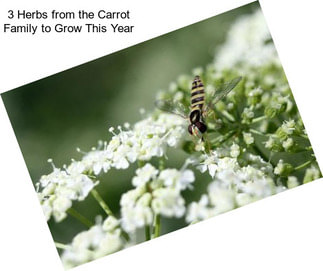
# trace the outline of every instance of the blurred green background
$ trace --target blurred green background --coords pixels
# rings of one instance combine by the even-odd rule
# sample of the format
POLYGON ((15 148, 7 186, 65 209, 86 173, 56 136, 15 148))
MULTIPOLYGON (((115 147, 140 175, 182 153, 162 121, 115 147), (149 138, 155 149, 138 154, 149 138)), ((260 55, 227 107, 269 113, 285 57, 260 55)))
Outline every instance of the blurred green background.
MULTIPOLYGON (((153 109, 155 96, 158 90, 168 88, 169 83, 173 81, 181 74, 190 74, 195 67, 203 67, 212 62, 217 49, 225 40, 226 34, 231 25, 239 16, 250 13, 260 7, 257 2, 239 8, 123 50, 1 94, 14 130, 28 168, 32 180, 35 184, 42 175, 50 173, 52 169, 51 165, 47 163, 47 158, 52 158, 57 167, 70 163, 70 158, 79 159, 83 156, 75 151, 77 147, 84 151, 89 151, 92 146, 96 146, 99 139, 107 140, 111 137, 107 127, 119 125, 125 122, 133 123, 141 119, 139 108, 143 107, 147 110, 153 109)), ((100 177, 101 183, 98 188, 99 192, 109 204, 114 212, 118 213, 120 197, 122 193, 131 188, 131 178, 136 170, 133 165, 129 170, 123 171, 112 170, 104 176, 100 177)), ((50 219, 49 226, 55 240, 62 243, 69 243, 75 234, 86 228, 71 216, 58 224, 50 219)), ((101 214, 104 218, 104 213, 93 199, 89 196, 85 201, 73 203, 74 208, 94 222, 96 214, 101 214)), ((162 220, 162 232, 168 232, 185 226, 184 220, 162 220)), ((180 167, 185 153, 173 151, 175 155, 170 155, 166 165, 173 167, 180 167)), ((189 192, 184 196, 198 201, 200 195, 199 191, 189 192)), ((204 191, 207 185, 207 181, 198 179, 198 186, 200 191, 204 191)))

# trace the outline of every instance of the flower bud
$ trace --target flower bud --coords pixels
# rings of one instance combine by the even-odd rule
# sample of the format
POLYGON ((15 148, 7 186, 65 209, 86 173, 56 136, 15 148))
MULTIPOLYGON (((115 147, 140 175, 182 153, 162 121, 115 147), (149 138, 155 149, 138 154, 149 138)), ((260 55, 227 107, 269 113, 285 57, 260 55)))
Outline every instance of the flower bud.
POLYGON ((248 93, 248 104, 253 105, 258 105, 256 104, 260 103, 261 99, 261 95, 263 92, 261 88, 257 88, 252 90, 248 93))
POLYGON ((278 164, 277 165, 274 170, 274 173, 277 175, 284 176, 288 176, 293 170, 294 169, 292 165, 288 163, 284 163, 283 160, 279 160, 278 164))
POLYGON ((104 221, 102 226, 103 230, 108 231, 112 231, 116 229, 119 225, 120 224, 119 220, 114 217, 115 216, 110 216, 104 221))
POLYGON ((280 107, 279 113, 282 113, 286 111, 288 103, 287 105, 287 102, 283 102, 280 107))
POLYGON ((227 109, 230 111, 234 109, 235 107, 234 103, 231 102, 227 104, 227 109))
POLYGON ((238 145, 234 143, 231 147, 230 149, 230 153, 231 157, 235 158, 239 156, 240 154, 240 149, 239 145, 238 145))
POLYGON ((254 117, 254 113, 251 109, 246 107, 242 113, 242 123, 249 124, 250 124, 253 117, 254 117))
POLYGON ((294 146, 294 142, 292 138, 287 138, 282 144, 283 148, 287 151, 292 149, 291 148, 294 146))
POLYGON ((266 107, 264 112, 267 117, 269 118, 273 118, 277 116, 279 112, 279 108, 277 108, 272 106, 268 106, 266 107))
POLYGON ((321 177, 321 173, 320 172, 316 167, 313 166, 307 169, 306 170, 305 175, 303 181, 304 184, 312 181, 317 179, 321 177))
POLYGON ((277 102, 280 104, 280 108, 279 112, 282 113, 286 111, 288 107, 288 102, 289 100, 287 96, 285 97, 280 96, 277 98, 277 102))
POLYGON ((145 193, 141 196, 137 202, 137 205, 145 206, 149 206, 151 202, 152 198, 151 194, 147 192, 145 193))
POLYGON ((287 187, 290 189, 298 186, 299 184, 297 178, 298 177, 293 176, 289 176, 287 182, 287 187))
POLYGON ((252 96, 248 97, 248 104, 252 105, 256 105, 261 101, 261 97, 259 96, 252 96))
POLYGON ((276 131, 275 133, 279 139, 283 140, 287 140, 288 136, 288 134, 284 131, 285 130, 281 128, 283 127, 279 127, 276 131))
POLYGON ((288 136, 294 133, 295 127, 295 121, 293 120, 289 120, 291 121, 286 121, 277 129, 276 134, 281 140, 287 140, 288 136))
POLYGON ((221 111, 226 110, 226 105, 223 101, 219 101, 216 105, 216 109, 221 112, 221 111))
POLYGON ((205 151, 205 148, 204 143, 202 140, 196 144, 195 147, 195 151, 205 151))
POLYGON ((249 145, 253 144, 254 142, 254 138, 251 133, 249 133, 243 132, 243 138, 246 144, 249 145))

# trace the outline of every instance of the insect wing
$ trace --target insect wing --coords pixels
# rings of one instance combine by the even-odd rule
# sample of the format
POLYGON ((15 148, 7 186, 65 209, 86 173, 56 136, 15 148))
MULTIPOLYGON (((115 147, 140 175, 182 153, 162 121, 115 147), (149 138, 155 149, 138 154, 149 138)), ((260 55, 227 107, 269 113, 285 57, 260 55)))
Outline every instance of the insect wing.
POLYGON ((214 95, 212 102, 213 106, 215 104, 225 97, 232 89, 236 87, 237 84, 241 81, 242 77, 236 77, 230 81, 223 84, 218 87, 214 95))
POLYGON ((188 115, 188 108, 183 105, 182 103, 176 102, 176 103, 170 100, 158 100, 154 102, 157 108, 165 112, 166 112, 178 115, 179 116, 186 119, 188 115))

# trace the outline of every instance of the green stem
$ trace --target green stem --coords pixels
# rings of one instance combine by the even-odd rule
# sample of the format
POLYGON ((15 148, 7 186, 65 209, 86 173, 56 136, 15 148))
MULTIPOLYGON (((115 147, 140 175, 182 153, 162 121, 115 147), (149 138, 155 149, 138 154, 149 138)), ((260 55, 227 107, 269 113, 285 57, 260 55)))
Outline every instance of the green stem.
POLYGON ((69 245, 66 245, 58 242, 54 242, 56 247, 57 248, 65 250, 69 248, 69 245))
POLYGON ((233 130, 232 130, 230 131, 225 135, 222 135, 218 137, 211 141, 212 146, 213 145, 217 145, 222 143, 227 140, 231 137, 237 132, 233 130))
POLYGON ((111 210, 103 199, 99 194, 97 190, 93 188, 91 191, 91 193, 92 195, 102 208, 108 216, 114 216, 111 210))
POLYGON ((93 224, 93 223, 73 208, 69 208, 67 211, 68 214, 72 216, 78 220, 83 224, 89 228, 94 225, 93 224))
POLYGON ((228 119, 229 121, 234 122, 236 121, 234 117, 228 112, 226 110, 222 110, 224 111, 221 111, 222 115, 228 119))
POLYGON ((249 129, 249 131, 255 134, 260 135, 266 137, 272 137, 277 138, 277 135, 273 134, 268 134, 270 133, 266 134, 265 134, 261 132, 254 129, 249 129))
POLYGON ((252 122, 252 123, 256 123, 261 121, 267 119, 267 116, 263 115, 265 116, 258 117, 253 119, 252 122))
POLYGON ((150 228, 149 224, 148 226, 147 224, 145 227, 145 233, 146 241, 151 239, 150 228))
POLYGON ((154 231, 153 238, 155 238, 159 236, 160 236, 161 224, 160 215, 158 214, 156 214, 154 220, 154 231))
POLYGON ((310 160, 294 168, 294 171, 300 170, 306 167, 312 163, 313 161, 314 160, 310 160))

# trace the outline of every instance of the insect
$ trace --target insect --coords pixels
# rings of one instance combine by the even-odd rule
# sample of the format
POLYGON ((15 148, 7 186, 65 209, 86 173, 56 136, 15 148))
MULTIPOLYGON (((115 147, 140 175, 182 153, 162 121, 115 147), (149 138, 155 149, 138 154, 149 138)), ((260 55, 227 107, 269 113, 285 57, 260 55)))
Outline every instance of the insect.
POLYGON ((157 100, 155 104, 160 110, 178 115, 185 119, 189 120, 188 131, 191 135, 201 137, 203 141, 203 135, 207 130, 207 126, 205 122, 205 118, 207 114, 209 107, 213 106, 227 95, 240 81, 243 77, 237 77, 228 82, 221 84, 216 90, 208 105, 206 105, 205 101, 205 97, 204 84, 199 76, 195 76, 192 85, 191 91, 190 108, 186 107, 182 104, 171 100, 157 100))

